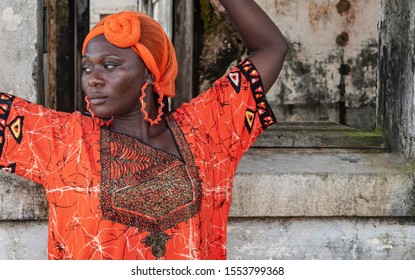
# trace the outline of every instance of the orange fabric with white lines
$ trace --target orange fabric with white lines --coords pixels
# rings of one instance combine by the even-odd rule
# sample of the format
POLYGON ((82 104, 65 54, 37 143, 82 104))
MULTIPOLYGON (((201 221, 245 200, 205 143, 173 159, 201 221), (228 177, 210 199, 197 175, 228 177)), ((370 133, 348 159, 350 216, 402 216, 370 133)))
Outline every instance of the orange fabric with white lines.
POLYGON ((259 74, 248 60, 231 70, 229 74, 217 80, 212 88, 181 107, 166 119, 179 147, 182 159, 155 149, 128 136, 114 133, 100 127, 89 117, 78 112, 71 114, 57 112, 4 93, 0 95, 0 168, 20 175, 44 185, 50 210, 48 234, 48 259, 226 259, 226 227, 231 200, 233 178, 239 161, 245 152, 265 128, 274 123, 275 119, 265 99, 259 74))

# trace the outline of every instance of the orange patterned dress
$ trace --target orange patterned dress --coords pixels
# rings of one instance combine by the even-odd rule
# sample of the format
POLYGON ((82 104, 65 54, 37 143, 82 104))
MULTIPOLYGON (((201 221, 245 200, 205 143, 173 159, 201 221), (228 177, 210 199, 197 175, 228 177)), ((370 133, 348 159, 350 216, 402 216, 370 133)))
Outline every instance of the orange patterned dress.
POLYGON ((113 132, 97 124, 89 117, 77 112, 71 114, 54 111, 5 93, 0 94, 0 168, 20 175, 43 185, 46 192, 49 209, 48 238, 48 259, 226 259, 226 228, 231 199, 232 183, 239 160, 264 129, 275 122, 274 116, 265 98, 259 73, 249 60, 245 60, 226 75, 215 82, 212 88, 182 106, 165 119, 180 151, 180 158, 156 149, 129 136, 113 132))

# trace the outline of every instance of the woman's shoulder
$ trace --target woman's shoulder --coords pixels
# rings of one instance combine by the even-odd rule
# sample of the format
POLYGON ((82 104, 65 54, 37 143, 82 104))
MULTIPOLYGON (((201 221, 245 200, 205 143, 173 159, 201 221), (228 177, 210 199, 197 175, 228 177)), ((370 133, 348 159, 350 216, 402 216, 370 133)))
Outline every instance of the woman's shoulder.
POLYGON ((41 104, 37 104, 15 95, 3 92, 0 92, 0 119, 6 123, 16 118, 24 119, 24 125, 33 129, 41 127, 47 129, 48 127, 61 129, 65 127, 72 128, 81 129, 85 131, 92 131, 94 127, 94 123, 90 115, 79 111, 71 112, 65 112, 46 107, 41 104))

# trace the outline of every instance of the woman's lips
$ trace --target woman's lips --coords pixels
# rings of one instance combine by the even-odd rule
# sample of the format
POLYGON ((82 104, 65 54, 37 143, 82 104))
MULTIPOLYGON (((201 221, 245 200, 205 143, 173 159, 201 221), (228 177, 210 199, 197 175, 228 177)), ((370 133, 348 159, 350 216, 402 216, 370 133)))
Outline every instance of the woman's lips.
POLYGON ((99 105, 105 102, 107 98, 104 96, 91 96, 93 97, 89 97, 89 100, 90 104, 95 105, 99 105))

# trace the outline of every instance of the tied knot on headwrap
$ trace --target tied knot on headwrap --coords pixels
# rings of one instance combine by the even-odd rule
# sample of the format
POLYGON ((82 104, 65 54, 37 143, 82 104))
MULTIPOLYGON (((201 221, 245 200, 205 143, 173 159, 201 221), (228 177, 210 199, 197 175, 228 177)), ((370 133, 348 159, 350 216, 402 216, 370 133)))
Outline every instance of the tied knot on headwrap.
POLYGON ((147 15, 139 12, 128 11, 107 16, 99 22, 95 26, 86 37, 83 45, 82 54, 84 55, 87 46, 90 40, 100 35, 104 35, 108 42, 120 48, 132 48, 143 61, 145 65, 154 77, 154 82, 158 84, 161 92, 166 96, 171 98, 175 96, 175 89, 174 82, 177 75, 178 67, 174 47, 160 24, 156 21, 147 15))
POLYGON ((134 46, 139 40, 141 35, 141 29, 140 22, 137 16, 132 13, 126 13, 118 15, 117 14, 108 16, 104 23, 104 35, 109 42, 121 48, 126 48, 134 46))

